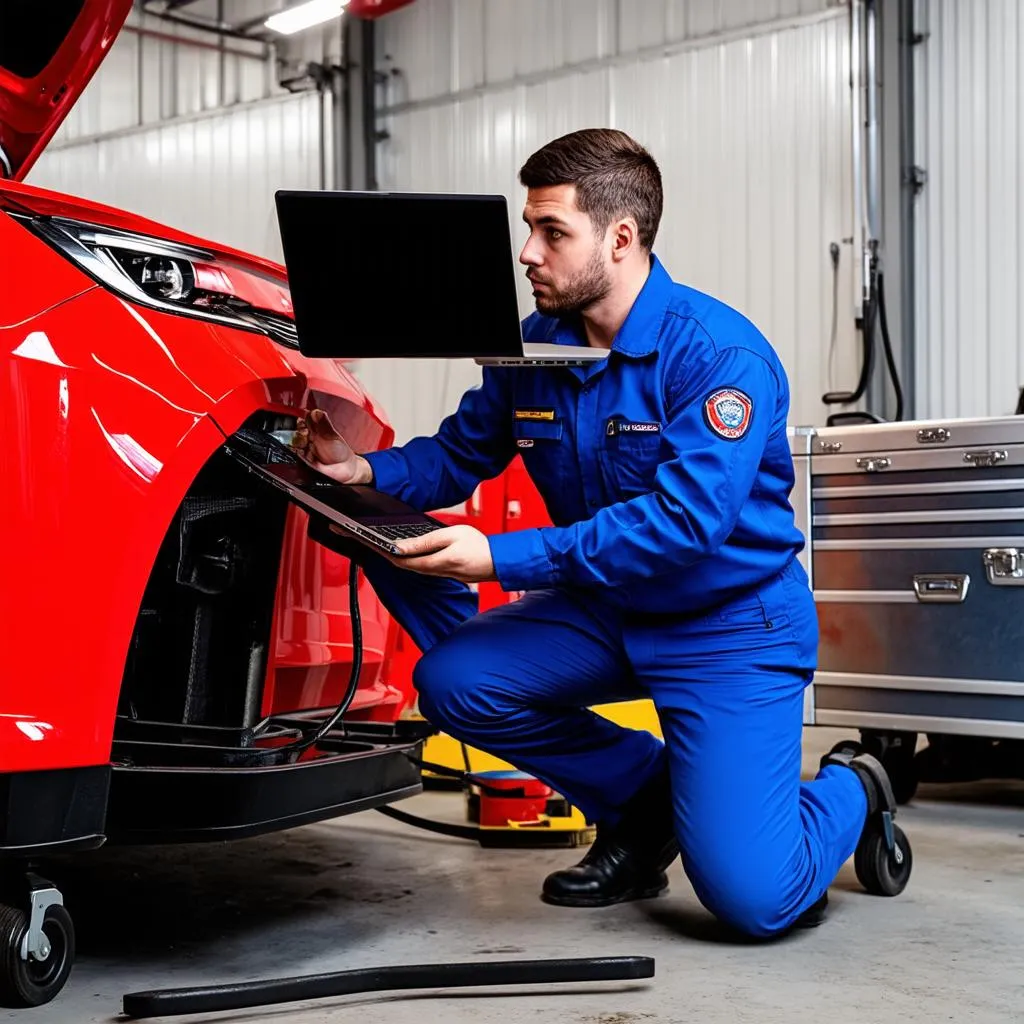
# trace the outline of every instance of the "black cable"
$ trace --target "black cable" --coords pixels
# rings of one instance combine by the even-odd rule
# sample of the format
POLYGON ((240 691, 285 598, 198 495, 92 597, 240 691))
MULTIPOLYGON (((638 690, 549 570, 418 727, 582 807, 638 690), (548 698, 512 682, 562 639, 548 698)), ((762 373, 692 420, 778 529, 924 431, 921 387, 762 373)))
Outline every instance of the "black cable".
POLYGON ((832 265, 832 307, 828 364, 828 382, 830 389, 834 384, 834 361, 838 332, 838 302, 840 251, 839 245, 833 241, 829 247, 830 260, 832 265))
POLYGON ((439 989, 503 985, 541 984, 550 985, 583 982, 630 981, 655 977, 655 960, 645 957, 621 956, 617 957, 410 965, 367 968, 325 974, 221 985, 128 993, 123 998, 123 1014, 133 1018, 214 1012, 359 993, 417 989, 439 989))
POLYGON ((478 842, 480 831, 478 827, 460 825, 438 821, 411 814, 390 806, 380 806, 375 809, 385 816, 414 827, 427 831, 447 836, 478 842))
POLYGON ((355 561, 350 560, 349 575, 349 604, 352 635, 352 667, 347 688, 341 702, 332 714, 311 734, 293 743, 278 749, 290 755, 297 756, 314 746, 328 733, 335 728, 349 708, 356 694, 363 661, 363 646, 361 616, 358 599, 358 566, 355 561))
POLYGON ((893 352, 888 326, 884 293, 884 274, 878 273, 877 280, 878 304, 883 348, 895 396, 896 406, 894 420, 899 421, 903 420, 904 404, 904 397, 900 379, 893 352))
POLYGON ((417 766, 440 776, 453 779, 476 786, 483 792, 489 795, 501 798, 524 798, 528 795, 525 788, 506 789, 492 786, 482 781, 471 773, 432 762, 407 754, 408 759, 417 766))

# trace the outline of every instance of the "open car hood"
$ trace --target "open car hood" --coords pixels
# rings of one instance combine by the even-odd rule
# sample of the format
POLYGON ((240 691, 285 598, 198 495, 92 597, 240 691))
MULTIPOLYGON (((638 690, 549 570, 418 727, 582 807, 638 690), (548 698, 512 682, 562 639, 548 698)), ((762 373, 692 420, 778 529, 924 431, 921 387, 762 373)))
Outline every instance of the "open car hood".
POLYGON ((104 59, 130 11, 133 0, 1 0, 0 5, 0 177, 22 180, 104 59))

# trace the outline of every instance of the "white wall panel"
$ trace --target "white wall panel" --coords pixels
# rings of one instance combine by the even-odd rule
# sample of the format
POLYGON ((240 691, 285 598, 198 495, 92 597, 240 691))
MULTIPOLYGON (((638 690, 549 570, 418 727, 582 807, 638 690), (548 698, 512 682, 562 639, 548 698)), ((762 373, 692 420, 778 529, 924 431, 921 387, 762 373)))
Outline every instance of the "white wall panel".
POLYGON ((925 169, 929 178, 916 203, 916 360, 917 415, 932 418, 1013 414, 1018 389, 1024 382, 1024 204, 1020 192, 1024 166, 1024 57, 1024 13, 1018 0, 918 0, 917 27, 929 36, 915 51, 915 161, 925 169))
MULTIPOLYGON (((133 11, 109 54, 60 129, 52 145, 56 146, 86 138, 263 98, 273 91, 273 76, 261 45, 231 38, 223 42, 229 52, 222 56, 216 49, 218 37, 133 11)), ((195 12, 204 13, 202 5, 196 5, 195 12)))
MULTIPOLYGON (((556 135, 585 126, 606 125, 622 128, 650 147, 662 169, 667 205, 656 250, 675 278, 707 291, 738 307, 762 329, 785 362, 793 393, 791 423, 823 423, 827 411, 819 399, 826 390, 850 386, 856 375, 856 341, 851 320, 853 279, 850 245, 842 245, 836 380, 828 380, 828 344, 832 310, 832 280, 828 246, 852 235, 848 25, 844 12, 834 16, 732 42, 699 44, 668 56, 613 62, 586 72, 555 74, 544 81, 418 105, 389 117, 390 139, 381 147, 381 187, 400 189, 495 191, 510 197, 515 243, 526 240, 518 212, 524 195, 516 180, 517 169, 532 151, 556 135)), ((367 364, 362 371, 405 433, 430 430, 479 376, 472 363, 449 367, 426 361, 417 365, 367 364)), ((522 313, 532 309, 525 281, 520 281, 522 313)))
POLYGON ((458 92, 644 49, 694 40, 714 34, 821 11, 842 5, 843 0, 419 0, 378 23, 378 59, 381 67, 393 67, 401 73, 394 81, 393 101, 416 100, 458 92))
POLYGON ((282 257, 272 194, 278 188, 319 188, 319 105, 316 95, 306 94, 237 107, 233 110, 126 133, 101 141, 72 145, 46 152, 29 176, 30 183, 89 198, 138 213, 203 237, 277 260, 282 257))

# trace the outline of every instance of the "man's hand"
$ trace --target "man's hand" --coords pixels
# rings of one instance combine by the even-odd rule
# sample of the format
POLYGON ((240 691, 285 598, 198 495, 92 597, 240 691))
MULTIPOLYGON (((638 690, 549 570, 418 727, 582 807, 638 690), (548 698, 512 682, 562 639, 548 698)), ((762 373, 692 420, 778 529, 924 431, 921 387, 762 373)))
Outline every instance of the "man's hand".
POLYGON ((355 453, 345 440, 335 429, 324 411, 314 408, 305 419, 298 422, 293 448, 313 468, 342 484, 368 484, 372 478, 372 472, 367 461, 355 453))
POLYGON ((487 536, 469 525, 457 525, 432 532, 416 538, 398 541, 396 545, 402 552, 402 557, 386 556, 395 566, 424 574, 452 578, 465 583, 493 581, 496 577, 487 536))

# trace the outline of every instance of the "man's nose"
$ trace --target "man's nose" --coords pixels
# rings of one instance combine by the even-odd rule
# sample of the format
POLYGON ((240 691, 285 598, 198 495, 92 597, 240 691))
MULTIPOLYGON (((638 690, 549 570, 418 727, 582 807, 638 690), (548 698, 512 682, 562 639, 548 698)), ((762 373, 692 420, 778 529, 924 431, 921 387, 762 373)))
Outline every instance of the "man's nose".
POLYGON ((540 265, 542 261, 537 246, 534 246, 532 236, 524 245, 519 255, 519 260, 523 265, 532 266, 540 265))

